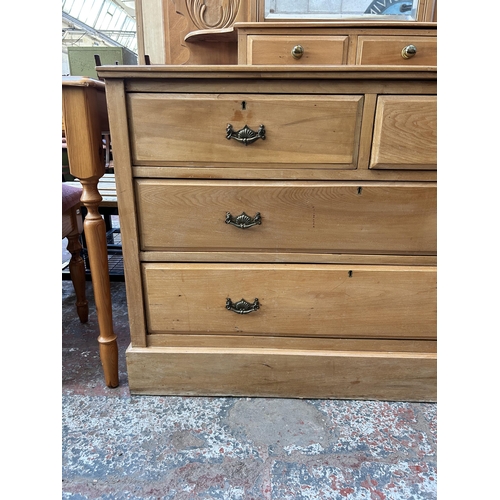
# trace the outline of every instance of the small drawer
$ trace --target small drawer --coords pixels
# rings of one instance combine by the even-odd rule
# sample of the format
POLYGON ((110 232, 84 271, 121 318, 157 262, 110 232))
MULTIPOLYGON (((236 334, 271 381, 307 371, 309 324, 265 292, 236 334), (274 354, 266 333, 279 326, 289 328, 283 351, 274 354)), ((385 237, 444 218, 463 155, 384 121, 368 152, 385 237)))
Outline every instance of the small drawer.
POLYGON ((348 36, 310 36, 298 35, 248 35, 247 40, 246 64, 255 65, 337 65, 346 64, 348 48, 348 36))
POLYGON ((413 36, 359 36, 358 41, 356 59, 356 64, 367 65, 418 65, 437 66, 437 37, 431 37, 413 36))
POLYGON ((436 267, 373 266, 266 264, 202 264, 145 263, 142 267, 148 329, 149 333, 211 334, 355 338, 436 339, 436 267))
POLYGON ((331 96, 231 94, 174 94, 139 93, 128 95, 132 157, 135 165, 197 166, 204 167, 214 166, 240 168, 255 166, 265 169, 285 164, 289 167, 311 168, 354 169, 357 165, 364 97, 359 95, 347 96, 331 96))
POLYGON ((137 214, 139 225, 141 250, 147 251, 222 251, 333 253, 436 255, 436 186, 431 183, 376 183, 273 181, 219 181, 140 179, 136 181, 137 214))
POLYGON ((372 151, 370 163, 370 168, 378 169, 437 170, 437 96, 380 96, 377 101, 372 151))

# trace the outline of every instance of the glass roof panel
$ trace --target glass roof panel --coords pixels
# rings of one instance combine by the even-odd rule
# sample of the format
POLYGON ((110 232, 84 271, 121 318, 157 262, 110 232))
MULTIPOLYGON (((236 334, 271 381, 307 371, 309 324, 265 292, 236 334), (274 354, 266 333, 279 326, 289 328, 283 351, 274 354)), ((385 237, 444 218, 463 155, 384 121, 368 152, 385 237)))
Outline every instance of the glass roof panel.
POLYGON ((107 45, 122 46, 137 54, 137 45, 135 11, 135 4, 133 0, 62 0, 63 30, 63 45, 66 41, 68 46, 75 43, 74 38, 65 36, 65 31, 82 32, 94 38, 100 38, 103 43, 107 45))

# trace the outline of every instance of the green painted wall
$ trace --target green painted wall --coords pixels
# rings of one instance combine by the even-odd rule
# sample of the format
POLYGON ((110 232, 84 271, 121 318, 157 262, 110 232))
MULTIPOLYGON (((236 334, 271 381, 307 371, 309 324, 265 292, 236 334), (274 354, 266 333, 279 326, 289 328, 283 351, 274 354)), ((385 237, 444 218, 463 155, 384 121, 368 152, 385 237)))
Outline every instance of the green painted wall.
POLYGON ((95 54, 99 55, 102 65, 114 65, 117 61, 119 65, 137 65, 137 56, 128 50, 123 48, 115 47, 68 47, 68 57, 71 76, 81 76, 97 78, 97 73, 95 69, 95 54))

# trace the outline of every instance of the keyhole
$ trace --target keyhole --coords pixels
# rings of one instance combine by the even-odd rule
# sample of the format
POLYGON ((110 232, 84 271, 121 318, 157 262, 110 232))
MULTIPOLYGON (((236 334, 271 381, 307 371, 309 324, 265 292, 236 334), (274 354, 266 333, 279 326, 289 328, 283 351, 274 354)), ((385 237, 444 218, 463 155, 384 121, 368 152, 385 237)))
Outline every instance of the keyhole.
POLYGON ((350 270, 348 272, 348 277, 351 278, 353 274, 353 272, 354 271, 350 270))
POLYGON ((244 101, 243 100, 241 104, 242 106, 242 110, 245 110, 246 108, 246 102, 244 101))
POLYGON ((359 196, 362 192, 362 187, 358 187, 357 192, 357 193, 359 196))

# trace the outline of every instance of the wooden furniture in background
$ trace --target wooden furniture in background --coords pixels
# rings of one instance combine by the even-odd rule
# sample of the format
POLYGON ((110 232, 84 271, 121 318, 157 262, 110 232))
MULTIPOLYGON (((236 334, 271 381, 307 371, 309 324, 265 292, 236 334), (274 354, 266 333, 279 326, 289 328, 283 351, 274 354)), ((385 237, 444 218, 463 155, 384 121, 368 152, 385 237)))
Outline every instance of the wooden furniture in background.
POLYGON ((102 198, 98 189, 98 183, 105 171, 105 154, 102 142, 102 131, 109 131, 104 83, 93 79, 81 77, 62 77, 62 107, 70 171, 81 183, 83 191, 81 201, 88 211, 84 221, 84 227, 91 270, 91 274, 100 332, 98 339, 105 381, 107 387, 115 387, 119 386, 118 373, 118 352, 116 338, 113 328, 105 223, 98 209, 102 198))
POLYGON ((152 66, 100 66, 97 74, 105 79, 122 235, 131 338, 127 354, 129 385, 134 394, 230 395, 434 401, 436 393, 436 68, 417 66, 152 66))
POLYGON ((82 192, 82 187, 70 186, 63 182, 62 185, 62 239, 67 238, 67 249, 71 256, 69 263, 69 270, 76 296, 76 303, 77 313, 81 322, 85 324, 88 320, 88 302, 86 298, 85 283, 85 265, 81 255, 82 245, 80 240, 83 229, 83 225, 82 216, 80 210, 80 199, 82 192))
MULTIPOLYGON (((258 23, 262 25, 275 24, 289 27, 304 24, 304 19, 264 19, 264 0, 213 0, 209 1, 191 0, 135 0, 136 12, 138 51, 138 61, 140 65, 146 64, 146 54, 152 64, 213 64, 218 65, 238 63, 238 45, 237 34, 234 28, 235 23, 258 23)), ((380 20, 372 18, 365 20, 359 17, 348 19, 336 20, 328 19, 311 21, 308 23, 314 25, 319 22, 345 25, 362 23, 369 27, 405 24, 405 21, 388 21, 386 17, 381 16, 380 20)), ((409 25, 421 23, 436 22, 436 0, 419 0, 415 22, 409 21, 409 25)), ((392 3, 381 0, 376 11, 382 11, 392 3)), ((426 61, 420 64, 431 64, 426 61)))
MULTIPOLYGON (((99 203, 99 212, 105 220, 109 274, 110 281, 124 281, 120 226, 114 221, 114 216, 118 216, 118 209, 116 192, 115 177, 114 173, 105 173, 99 180, 97 187, 102 199, 99 203)), ((66 185, 81 187, 80 180, 65 181, 66 185)), ((91 277, 90 267, 86 258, 85 263, 86 276, 88 280, 91 277)), ((83 239, 83 253, 87 252, 87 248, 85 239, 83 239)), ((86 211, 84 207, 83 212, 85 216, 86 211)), ((67 275, 63 274, 63 278, 67 278, 67 275)))

